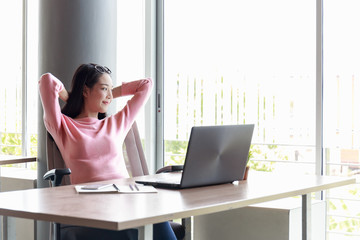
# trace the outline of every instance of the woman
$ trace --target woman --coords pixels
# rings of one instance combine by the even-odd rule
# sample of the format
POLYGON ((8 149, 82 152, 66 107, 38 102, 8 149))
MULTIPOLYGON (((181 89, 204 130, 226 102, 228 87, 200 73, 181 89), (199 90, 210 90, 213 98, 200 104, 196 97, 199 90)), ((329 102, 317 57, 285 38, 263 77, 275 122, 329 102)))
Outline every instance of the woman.
MULTIPOLYGON (((68 93, 61 81, 49 73, 42 75, 39 82, 40 95, 44 111, 44 121, 46 129, 53 137, 61 153, 65 163, 72 171, 70 178, 72 184, 98 181, 129 177, 122 154, 122 145, 125 137, 140 109, 146 102, 152 90, 152 80, 149 78, 131 82, 125 82, 120 86, 113 88, 110 68, 91 63, 79 66, 72 79, 72 90, 68 93), (133 95, 122 110, 111 116, 106 117, 106 111, 114 98, 133 95), (58 97, 66 103, 61 111, 58 101, 58 97)), ((134 229, 122 231, 112 238, 114 231, 81 228, 80 234, 85 238, 73 238, 77 239, 90 239, 85 232, 91 232, 92 239, 97 239, 95 232, 99 232, 103 239, 131 239, 131 237, 124 237, 123 234, 134 236, 134 229), (109 238, 104 238, 106 233, 109 238)), ((155 224, 153 229, 154 239, 176 239, 174 234, 168 222, 155 224)))

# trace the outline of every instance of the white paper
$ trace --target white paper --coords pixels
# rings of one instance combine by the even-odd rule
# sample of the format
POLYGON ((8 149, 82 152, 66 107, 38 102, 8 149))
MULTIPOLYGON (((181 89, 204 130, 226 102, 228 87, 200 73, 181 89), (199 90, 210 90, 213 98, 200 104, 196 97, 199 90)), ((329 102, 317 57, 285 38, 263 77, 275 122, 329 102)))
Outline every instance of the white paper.
POLYGON ((87 186, 85 185, 76 185, 75 188, 78 193, 112 193, 110 192, 117 193, 155 193, 158 191, 152 186, 147 186, 135 184, 125 185, 112 184, 107 187, 102 188, 98 189, 83 189, 84 186, 87 186))

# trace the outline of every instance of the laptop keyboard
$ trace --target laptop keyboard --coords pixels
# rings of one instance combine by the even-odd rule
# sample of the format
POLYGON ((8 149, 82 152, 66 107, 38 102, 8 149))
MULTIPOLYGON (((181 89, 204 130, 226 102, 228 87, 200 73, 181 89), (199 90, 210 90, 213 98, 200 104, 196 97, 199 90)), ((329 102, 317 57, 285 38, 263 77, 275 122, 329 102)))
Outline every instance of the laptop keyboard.
POLYGON ((163 174, 159 174, 154 178, 154 182, 161 183, 163 182, 168 183, 180 184, 181 176, 181 174, 163 174))

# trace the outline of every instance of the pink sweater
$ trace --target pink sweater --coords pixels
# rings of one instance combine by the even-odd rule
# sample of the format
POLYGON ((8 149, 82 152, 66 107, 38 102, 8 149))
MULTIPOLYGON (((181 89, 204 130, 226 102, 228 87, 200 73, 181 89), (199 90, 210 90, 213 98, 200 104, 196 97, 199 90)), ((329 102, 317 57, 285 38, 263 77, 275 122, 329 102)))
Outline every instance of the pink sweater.
POLYGON ((149 97, 152 87, 152 80, 149 78, 122 84, 121 91, 122 96, 133 95, 122 110, 113 115, 101 120, 93 118, 73 119, 61 113, 60 105, 58 101, 59 93, 64 87, 61 81, 51 74, 48 73, 41 76, 39 84, 40 95, 44 111, 44 120, 45 126, 48 131, 53 137, 61 153, 66 165, 72 170, 70 177, 72 184, 105 180, 128 177, 129 176, 127 171, 122 152, 122 145, 128 131, 131 127, 137 114, 149 97))

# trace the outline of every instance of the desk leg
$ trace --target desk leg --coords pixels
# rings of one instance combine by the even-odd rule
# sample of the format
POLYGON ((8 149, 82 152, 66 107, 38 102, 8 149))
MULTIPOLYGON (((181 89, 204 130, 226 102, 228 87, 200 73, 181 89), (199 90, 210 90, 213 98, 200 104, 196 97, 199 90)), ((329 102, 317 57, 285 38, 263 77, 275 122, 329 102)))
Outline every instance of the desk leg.
POLYGON ((2 216, 3 225, 3 229, 2 240, 7 240, 8 238, 8 223, 7 219, 8 220, 7 216, 2 216))
POLYGON ((311 240, 311 193, 307 194, 302 195, 302 240, 311 240))
POLYGON ((138 228, 139 232, 139 240, 152 240, 153 234, 153 225, 151 224, 147 225, 146 225, 142 227, 138 228))

